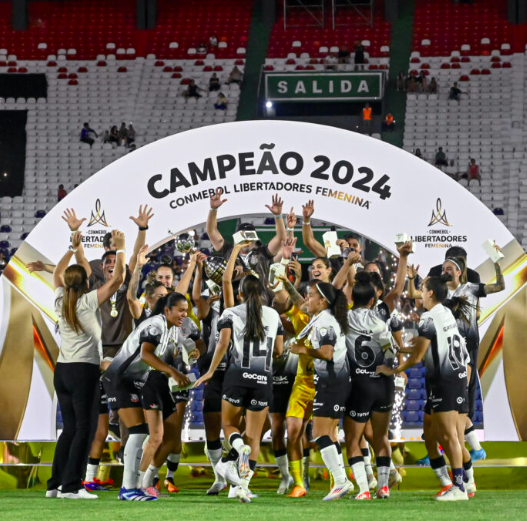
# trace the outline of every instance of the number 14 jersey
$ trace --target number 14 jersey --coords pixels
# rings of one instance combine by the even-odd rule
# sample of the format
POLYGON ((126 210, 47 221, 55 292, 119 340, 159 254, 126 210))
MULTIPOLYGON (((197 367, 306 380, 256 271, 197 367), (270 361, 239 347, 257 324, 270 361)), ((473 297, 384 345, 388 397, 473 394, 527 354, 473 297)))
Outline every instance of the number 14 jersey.
POLYGON ((218 331, 225 329, 231 329, 231 344, 229 348, 227 368, 225 376, 231 385, 235 384, 244 387, 258 387, 262 385, 272 385, 272 358, 276 337, 284 334, 283 327, 278 313, 270 307, 262 306, 261 313, 265 336, 264 340, 249 341, 245 336, 247 321, 247 307, 245 303, 225 310, 218 322, 218 331))

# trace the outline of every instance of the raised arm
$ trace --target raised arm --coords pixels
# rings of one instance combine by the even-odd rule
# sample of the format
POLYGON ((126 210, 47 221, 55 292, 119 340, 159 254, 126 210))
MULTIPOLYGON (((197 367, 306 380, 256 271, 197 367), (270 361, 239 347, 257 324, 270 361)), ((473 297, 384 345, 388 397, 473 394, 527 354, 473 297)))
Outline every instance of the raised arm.
POLYGON ((187 295, 193 276, 197 261, 198 256, 201 256, 202 261, 206 256, 200 252, 196 252, 191 255, 189 264, 183 275, 177 285, 175 291, 183 295, 187 295))
POLYGON ((410 273, 408 276, 408 298, 413 299, 418 299, 422 298, 422 291, 415 289, 415 280, 419 266, 415 267, 412 264, 409 269, 410 273))
MULTIPOLYGON (((77 218, 75 210, 72 208, 65 210, 62 218, 68 225, 70 229, 72 236, 79 230, 82 224, 87 218, 77 218)), ((87 273, 88 277, 91 277, 92 269, 84 255, 83 247, 82 242, 75 248, 76 250, 75 255, 77 264, 83 266, 87 273)))
POLYGON ((134 319, 139 319, 143 310, 143 306, 137 296, 142 269, 146 263, 146 253, 148 249, 148 245, 144 245, 140 250, 138 255, 137 260, 128 288, 127 295, 127 299, 130 311, 134 319))
POLYGON ((99 305, 101 305, 112 297, 124 282, 126 265, 125 237, 123 233, 117 230, 113 230, 111 239, 116 251, 116 262, 113 274, 110 280, 101 287, 97 289, 97 294, 99 305))
POLYGON ((403 292, 406 280, 407 274, 408 257, 412 252, 412 242, 408 241, 397 248, 400 256, 394 287, 392 289, 384 298, 384 302, 388 307, 390 313, 396 308, 397 303, 403 292))
POLYGON ((206 318, 210 311, 210 304, 209 299, 205 299, 202 295, 203 265, 203 260, 197 258, 195 271, 194 278, 194 282, 192 292, 192 299, 197 308, 197 316, 198 320, 202 320, 206 318))
POLYGON ((276 234, 267 246, 271 255, 275 256, 280 252, 283 241, 286 239, 286 230, 282 215, 283 201, 278 195, 272 196, 272 206, 264 205, 273 213, 275 220, 276 234))
POLYGON ((354 265, 362 260, 361 254, 355 253, 351 253, 345 261, 342 267, 337 274, 334 279, 332 283, 334 287, 338 289, 342 289, 346 282, 349 282, 349 273, 351 270, 355 271, 354 265))
MULTIPOLYGON (((294 239, 294 231, 296 225, 297 219, 296 215, 294 213, 294 208, 292 207, 289 213, 285 216, 286 222, 286 240, 290 239, 294 239)), ((283 251, 279 251, 274 257, 273 262, 280 262, 283 257, 283 251)))
POLYGON ((327 252, 324 246, 315 239, 311 225, 311 217, 314 212, 314 201, 310 200, 307 204, 302 206, 303 212, 302 233, 303 241, 307 248, 317 257, 327 257, 327 252))
POLYGON ((243 247, 247 245, 247 243, 240 243, 234 245, 233 249, 230 256, 225 269, 222 280, 222 288, 224 303, 224 307, 227 308, 234 307, 235 303, 234 292, 232 284, 232 281, 235 264, 238 257, 239 253, 243 247))
POLYGON ((210 198, 210 210, 207 218, 206 231, 213 246, 216 251, 220 251, 224 244, 224 239, 217 227, 217 210, 228 200, 221 198, 223 191, 221 188, 217 188, 215 195, 210 198))
POLYGON ((492 284, 486 284, 484 288, 486 294, 489 294, 499 292, 505 289, 505 283, 503 275, 499 263, 494 264, 496 275, 496 282, 492 284))
POLYGON ((152 207, 150 208, 146 205, 140 205, 138 217, 129 216, 130 218, 138 227, 138 233, 130 261, 129 269, 133 274, 139 252, 146 242, 146 232, 148 229, 149 220, 154 216, 152 207))
POLYGON ((55 289, 64 286, 64 280, 63 278, 65 270, 67 269, 72 258, 75 252, 76 247, 81 243, 82 237, 81 232, 76 232, 72 237, 72 245, 68 249, 64 255, 56 266, 53 272, 53 284, 55 289))
POLYGON ((36 272, 40 272, 45 271, 43 272, 53 273, 55 269, 56 266, 51 264, 46 264, 41 261, 35 261, 33 262, 29 262, 26 266, 30 274, 31 273, 36 272))

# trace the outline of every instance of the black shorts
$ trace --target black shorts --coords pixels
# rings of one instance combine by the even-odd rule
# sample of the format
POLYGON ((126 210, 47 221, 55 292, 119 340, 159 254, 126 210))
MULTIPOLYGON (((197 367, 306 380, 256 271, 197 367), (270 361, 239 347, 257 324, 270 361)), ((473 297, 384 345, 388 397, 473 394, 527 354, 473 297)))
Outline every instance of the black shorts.
POLYGON ((257 387, 245 387, 238 385, 225 382, 222 391, 222 400, 223 400, 237 407, 241 407, 251 411, 261 411, 270 406, 271 392, 272 392, 269 385, 261 385, 257 387))
POLYGON ((286 414, 288 408, 289 400, 292 391, 294 380, 291 383, 272 386, 272 395, 269 413, 286 414))
POLYGON ((172 397, 175 403, 176 404, 184 402, 188 402, 190 398, 190 395, 189 390, 180 390, 175 392, 171 392, 172 397))
POLYGON ((141 390, 141 396, 142 406, 144 410, 158 410, 162 412, 164 421, 176 411, 176 405, 169 388, 168 382, 168 378, 164 373, 157 371, 151 371, 148 376, 147 380, 141 390))
POLYGON ((436 383, 430 382, 430 389, 428 401, 430 404, 430 410, 434 413, 456 411, 461 414, 466 414, 468 411, 468 391, 466 378, 443 381, 436 383))
POLYGON ((204 397, 203 413, 221 413, 222 390, 225 372, 223 371, 216 371, 211 379, 205 386, 203 395, 204 397))
POLYGON ((106 376, 103 376, 103 386, 107 396, 108 405, 111 411, 115 411, 126 408, 142 408, 141 399, 141 389, 128 380, 113 378, 111 379, 106 376))
POLYGON ((366 377, 354 377, 352 384, 352 391, 346 403, 346 415, 359 423, 366 423, 369 419, 372 412, 386 413, 392 410, 395 397, 395 387, 394 378, 385 376, 373 377, 364 376, 366 377))
POLYGON ((315 395, 313 405, 313 417, 321 417, 338 419, 342 418, 345 410, 345 405, 351 390, 351 386, 349 378, 349 374, 343 375, 336 380, 323 380, 316 374, 314 375, 315 391, 315 395))
POLYGON ((100 389, 99 406, 99 415, 109 414, 108 402, 108 398, 107 394, 104 389, 103 384, 101 379, 99 382, 100 389))
POLYGON ((475 412, 476 398, 478 383, 479 378, 478 377, 477 365, 471 366, 471 374, 470 379, 468 383, 467 410, 468 417, 472 420, 474 416, 475 412))

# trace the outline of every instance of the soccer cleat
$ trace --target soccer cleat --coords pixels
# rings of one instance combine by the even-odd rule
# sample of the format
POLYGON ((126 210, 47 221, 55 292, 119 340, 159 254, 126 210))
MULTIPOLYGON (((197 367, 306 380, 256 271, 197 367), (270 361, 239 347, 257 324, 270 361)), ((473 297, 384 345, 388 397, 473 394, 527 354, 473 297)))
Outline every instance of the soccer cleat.
POLYGON ((388 499, 390 496, 390 491, 389 487, 385 486, 376 491, 376 496, 374 496, 378 499, 388 499))
POLYGON ((310 487, 310 482, 309 467, 306 469, 304 466, 303 479, 304 489, 307 491, 310 487))
POLYGON ((238 474, 238 470, 234 461, 230 461, 224 462, 220 460, 215 467, 216 473, 228 483, 234 486, 239 486, 241 482, 238 474))
POLYGON ((226 489, 228 485, 224 480, 220 481, 216 480, 207 492, 207 495, 217 495, 221 492, 226 489))
POLYGON ((477 490, 475 481, 473 480, 464 484, 467 494, 469 498, 474 497, 477 490))
POLYGON ((441 488, 441 490, 435 494, 435 497, 438 497, 442 495, 447 491, 454 485, 450 484, 441 488))
POLYGON ((428 455, 426 455, 426 456, 416 461, 416 465, 421 466, 430 466, 430 460, 428 455))
POLYGON ((95 477, 94 480, 97 483, 102 486, 110 488, 114 486, 115 484, 114 480, 109 478, 106 480, 102 481, 95 477))
POLYGON ((251 503, 251 500, 249 496, 248 491, 241 486, 239 486, 233 488, 234 493, 234 497, 238 499, 240 503, 251 503))
MULTIPOLYGON (((237 493, 237 488, 241 487, 242 489, 243 487, 241 484, 239 487, 231 485, 231 486, 228 493, 228 499, 232 499, 237 498, 236 491, 237 493)), ((247 496, 251 499, 257 498, 258 496, 259 495, 252 493, 248 488, 244 489, 247 496)))
POLYGON ((147 495, 141 490, 136 488, 134 489, 129 489, 121 488, 119 494, 118 499, 126 501, 150 501, 157 500, 157 497, 147 495))
POLYGON ((397 470, 391 470, 389 476, 389 478, 388 485, 390 489, 399 484, 402 482, 402 478, 397 470))
POLYGON ((298 485, 295 485, 292 490, 287 496, 288 497, 295 498, 304 497, 307 495, 307 491, 305 488, 298 485))
POLYGON ((486 459, 486 451, 482 448, 479 450, 471 450, 470 453, 472 462, 475 462, 481 460, 486 459))
POLYGON ((369 491, 366 491, 361 493, 354 497, 355 500, 372 500, 371 495, 369 491))
POLYGON ((323 498, 324 501, 337 500, 343 497, 347 494, 352 490, 352 485, 350 481, 346 480, 345 482, 334 486, 331 490, 328 495, 323 498))
POLYGON ((179 488, 175 485, 173 478, 168 478, 164 480, 164 485, 166 489, 169 493, 177 493, 179 492, 179 488))
POLYGON ((251 470, 249 464, 249 457, 251 453, 251 448, 247 445, 243 445, 239 451, 238 467, 239 475, 242 479, 248 476, 251 470))
POLYGON ((435 500, 440 501, 453 501, 468 500, 468 495, 466 491, 462 491, 459 487, 455 486, 451 486, 445 493, 440 496, 435 497, 435 500))
POLYGON ((370 490, 375 490, 377 486, 377 480, 373 474, 370 476, 368 476, 368 486, 370 490))
POLYGON ((50 489, 52 490, 47 490, 45 496, 47 498, 56 498, 58 497, 59 489, 50 489))
POLYGON ((63 499, 98 499, 98 496, 90 493, 83 488, 73 492, 65 492, 58 491, 57 497, 63 499))
POLYGON ((89 491, 109 491, 109 488, 106 487, 101 484, 96 480, 92 480, 94 481, 83 481, 82 483, 85 489, 89 491))
POLYGON ((161 486, 159 477, 154 477, 153 482, 153 486, 159 491, 161 490, 161 486))
POLYGON ((292 477, 290 476, 285 476, 287 477, 282 477, 281 482, 278 488, 277 493, 277 494, 282 495, 286 494, 291 486, 293 485, 294 481, 292 477))

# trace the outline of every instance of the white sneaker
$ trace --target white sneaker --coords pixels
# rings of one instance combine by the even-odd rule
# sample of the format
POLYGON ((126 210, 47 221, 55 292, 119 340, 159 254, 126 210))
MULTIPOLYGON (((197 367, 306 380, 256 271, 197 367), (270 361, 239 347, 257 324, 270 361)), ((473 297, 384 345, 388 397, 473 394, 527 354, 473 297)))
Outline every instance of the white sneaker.
POLYGON ((249 496, 248 491, 241 486, 237 486, 239 487, 234 487, 234 497, 238 499, 240 502, 245 503, 250 503, 251 501, 250 497, 249 496))
POLYGON ((239 477, 243 478, 248 476, 250 472, 249 457, 251 453, 251 448, 247 445, 243 445, 238 452, 239 454, 238 465, 239 477))
POLYGON ((52 490, 47 490, 46 493, 45 497, 48 498, 56 498, 58 497, 59 489, 50 489, 52 490))
POLYGON ((294 481, 292 477, 290 476, 284 476, 286 477, 282 477, 281 482, 278 488, 277 493, 277 494, 282 495, 286 494, 289 490, 289 488, 293 485, 294 481))
POLYGON ((475 481, 473 480, 466 483, 464 485, 465 489, 469 498, 474 496, 477 490, 475 481))
POLYGON ((219 476, 222 478, 228 483, 235 486, 239 486, 241 482, 238 474, 238 470, 235 461, 230 461, 224 462, 220 460, 216 465, 215 469, 219 476))
MULTIPOLYGON (((238 498, 237 497, 236 492, 239 487, 233 486, 231 486, 229 490, 228 497, 230 499, 238 498)), ((247 496, 251 499, 257 498, 259 496, 256 494, 252 493, 250 489, 246 489, 245 491, 247 496)))
POLYGON ((217 479, 213 484, 207 491, 207 495, 217 495, 221 492, 227 488, 227 484, 223 479, 219 480, 217 479))
POLYGON ((440 501, 453 501, 468 500, 468 495, 466 491, 462 491, 459 487, 455 486, 450 487, 443 495, 437 496, 436 495, 435 500, 440 501))
POLYGON ((402 482, 402 478, 398 471, 396 470, 391 470, 389 476, 389 480, 388 485, 390 489, 399 484, 402 482))
POLYGON ((352 490, 352 485, 350 481, 346 480, 344 483, 340 484, 334 486, 326 497, 323 498, 324 501, 337 500, 343 497, 347 494, 352 490))
POLYGON ((373 474, 370 475, 372 476, 368 476, 368 486, 370 490, 374 490, 377 488, 377 484, 378 484, 377 480, 373 474))
POLYGON ((69 492, 64 493, 59 490, 56 497, 64 499, 98 499, 98 496, 89 492, 83 488, 75 492, 69 492))

